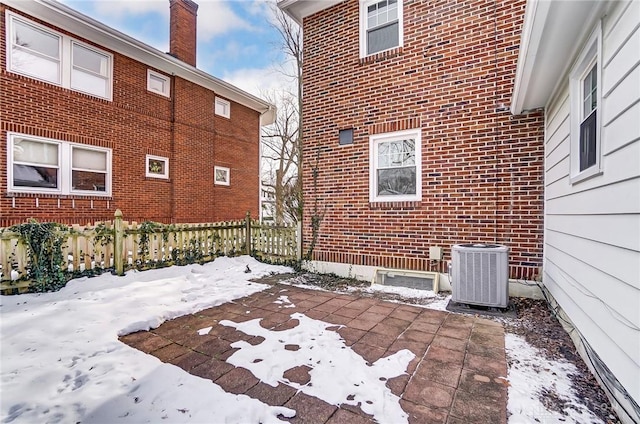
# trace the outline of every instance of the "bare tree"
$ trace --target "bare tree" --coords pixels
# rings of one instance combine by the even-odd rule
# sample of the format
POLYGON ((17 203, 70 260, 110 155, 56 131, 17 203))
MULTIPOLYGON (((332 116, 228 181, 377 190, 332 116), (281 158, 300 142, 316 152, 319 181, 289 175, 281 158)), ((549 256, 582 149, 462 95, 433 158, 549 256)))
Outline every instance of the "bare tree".
POLYGON ((267 167, 268 175, 263 177, 263 186, 271 189, 275 197, 274 204, 273 217, 276 223, 297 222, 300 216, 301 196, 299 172, 299 114, 295 97, 290 93, 282 91, 276 98, 274 95, 268 96, 268 100, 278 106, 278 113, 274 124, 264 128, 262 134, 263 162, 267 167))
POLYGON ((294 81, 294 93, 284 91, 268 95, 270 101, 278 107, 278 115, 274 124, 263 129, 263 160, 269 163, 268 167, 272 172, 268 178, 263 178, 263 187, 270 187, 275 195, 274 206, 274 218, 277 223, 300 221, 302 214, 302 123, 301 119, 302 101, 302 66, 303 60, 301 28, 274 4, 271 5, 275 19, 272 24, 279 34, 280 49, 285 55, 285 64, 279 71, 294 81))

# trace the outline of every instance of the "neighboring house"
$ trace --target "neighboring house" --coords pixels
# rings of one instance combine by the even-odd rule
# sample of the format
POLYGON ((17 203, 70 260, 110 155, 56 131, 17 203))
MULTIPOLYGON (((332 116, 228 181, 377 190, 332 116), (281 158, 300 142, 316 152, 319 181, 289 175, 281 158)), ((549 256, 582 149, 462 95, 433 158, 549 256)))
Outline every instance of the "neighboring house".
POLYGON ((170 0, 170 53, 164 53, 52 0, 0 0, 1 65, 0 81, 0 227, 22 222, 29 218, 81 224, 98 220, 111 220, 117 207, 123 211, 125 219, 167 222, 205 222, 243 218, 248 210, 257 218, 260 206, 259 152, 260 126, 274 122, 274 106, 196 68, 196 22, 197 4, 189 0, 170 0))
POLYGON ((640 423, 640 270, 640 1, 605 2, 560 2, 530 1, 527 5, 515 88, 511 105, 512 114, 518 115, 532 109, 545 108, 545 189, 544 286, 551 295, 553 305, 561 309, 561 322, 566 324, 582 356, 603 384, 622 421, 628 423, 640 423))
POLYGON ((275 217, 275 190, 273 187, 267 186, 263 184, 261 190, 261 212, 260 219, 264 222, 273 222, 275 217))
MULTIPOLYGON (((457 2, 393 0, 281 0, 278 5, 303 26, 304 64, 303 135, 304 253, 313 245, 312 265, 316 269, 370 280, 376 267, 416 270, 446 271, 452 244, 487 242, 510 246, 509 273, 512 278, 531 280, 540 277, 543 249, 543 113, 514 117, 509 111, 525 5, 525 1, 461 1, 457 2), (431 246, 443 247, 444 260, 430 260, 429 251, 431 246), (319 221, 317 235, 311 228, 319 221)), ((447 278, 441 278, 441 286, 448 287, 447 278)))

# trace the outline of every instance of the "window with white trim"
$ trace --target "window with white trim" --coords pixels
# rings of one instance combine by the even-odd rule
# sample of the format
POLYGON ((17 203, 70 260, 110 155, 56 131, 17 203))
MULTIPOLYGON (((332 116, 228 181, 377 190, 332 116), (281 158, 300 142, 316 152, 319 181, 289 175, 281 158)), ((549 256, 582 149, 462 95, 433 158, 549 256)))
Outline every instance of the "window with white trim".
POLYGON ((226 185, 226 186, 230 185, 230 169, 226 167, 215 166, 214 169, 214 183, 217 185, 226 185))
POLYGON ((110 100, 112 95, 112 74, 113 56, 92 46, 87 45, 13 13, 7 10, 6 14, 7 30, 7 70, 87 94, 110 100))
POLYGON ((169 159, 165 157, 156 156, 152 155, 146 155, 146 177, 169 179, 169 159))
POLYGON ((417 201, 421 200, 421 133, 420 128, 415 130, 403 131, 394 133, 378 134, 370 136, 370 202, 417 201))
POLYGON ((8 133, 8 191, 15 192, 92 195, 107 196, 111 194, 111 149, 97 147, 13 133, 8 133))
POLYGON ((159 73, 148 69, 147 72, 147 90, 164 96, 166 97, 170 97, 170 81, 168 76, 159 73))
POLYGON ((392 49, 403 45, 403 0, 360 0, 360 57, 365 57, 380 52, 392 49))
POLYGON ((570 74, 571 129, 571 182, 575 183, 596 175, 600 174, 601 170, 600 163, 600 141, 601 126, 600 122, 602 113, 601 86, 601 28, 599 24, 590 37, 585 47, 579 56, 570 74))
POLYGON ((215 114, 218 115, 228 118, 230 118, 230 102, 224 99, 217 97, 215 99, 215 114))

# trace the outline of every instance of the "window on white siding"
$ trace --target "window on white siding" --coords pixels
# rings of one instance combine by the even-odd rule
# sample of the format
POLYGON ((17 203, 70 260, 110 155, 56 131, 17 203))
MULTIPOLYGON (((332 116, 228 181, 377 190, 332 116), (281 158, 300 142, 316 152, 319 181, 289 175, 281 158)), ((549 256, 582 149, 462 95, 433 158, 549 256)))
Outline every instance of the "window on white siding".
POLYGON ((111 150, 102 148, 19 134, 8 133, 8 188, 10 192, 69 194, 110 195, 111 177, 111 150))
POLYGON ((403 0, 360 0, 360 56, 363 57, 387 50, 402 46, 403 44, 403 0))
POLYGON ((571 72, 570 81, 571 121, 571 182, 575 183, 601 173, 600 160, 601 152, 600 121, 602 113, 601 88, 601 28, 599 24, 585 46, 571 72))
POLYGON ((13 72, 105 99, 111 100, 112 82, 112 70, 113 56, 94 47, 85 44, 7 11, 6 15, 7 29, 7 37, 10 41, 7 45, 7 70, 13 72))
POLYGON ((146 155, 146 177, 169 179, 169 159, 165 157, 154 156, 152 155, 146 155))
POLYGON ((230 102, 221 98, 217 97, 215 99, 215 114, 218 115, 228 118, 230 118, 230 102))
POLYGON ((230 169, 226 167, 215 166, 214 169, 214 183, 217 185, 230 185, 230 169))
POLYGON ((417 201, 421 199, 421 131, 415 130, 375 135, 370 136, 370 202, 417 201))
POLYGON ((148 69, 147 76, 147 90, 160 94, 166 97, 170 97, 170 82, 169 77, 153 71, 148 69))

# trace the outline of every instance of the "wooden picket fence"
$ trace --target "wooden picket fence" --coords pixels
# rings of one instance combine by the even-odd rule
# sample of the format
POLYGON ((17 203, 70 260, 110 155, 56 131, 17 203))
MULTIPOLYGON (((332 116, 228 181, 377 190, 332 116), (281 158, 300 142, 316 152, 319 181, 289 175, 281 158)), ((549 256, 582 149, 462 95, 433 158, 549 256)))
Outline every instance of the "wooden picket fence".
MULTIPOLYGON (((120 210, 115 212, 114 221, 85 226, 74 225, 61 234, 67 239, 63 246, 63 258, 66 258, 65 270, 70 276, 99 274, 109 269, 119 275, 130 269, 142 270, 177 265, 209 262, 220 256, 251 255, 262 261, 277 264, 293 264, 301 258, 300 235, 299 225, 279 225, 267 224, 254 220, 247 214, 245 220, 215 223, 166 225, 148 222, 142 223, 123 221, 120 210)), ((0 288, 4 292, 28 292, 29 262, 27 248, 20 242, 18 234, 3 228, 0 232, 0 288)))

